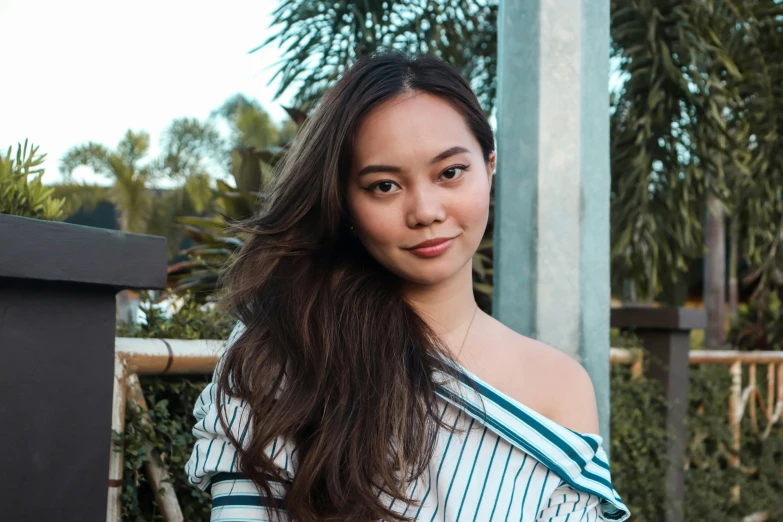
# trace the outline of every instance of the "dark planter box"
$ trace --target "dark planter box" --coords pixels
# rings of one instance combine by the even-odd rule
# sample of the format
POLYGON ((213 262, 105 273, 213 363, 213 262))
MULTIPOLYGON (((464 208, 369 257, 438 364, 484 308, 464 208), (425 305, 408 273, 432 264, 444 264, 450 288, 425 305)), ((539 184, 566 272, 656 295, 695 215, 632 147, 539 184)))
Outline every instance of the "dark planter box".
POLYGON ((115 294, 122 289, 164 289, 166 281, 166 242, 164 238, 0 215, 0 398, 0 446, 3 450, 0 490, 4 499, 2 521, 70 521, 97 522, 106 520, 109 455, 110 451, 115 323, 115 294))

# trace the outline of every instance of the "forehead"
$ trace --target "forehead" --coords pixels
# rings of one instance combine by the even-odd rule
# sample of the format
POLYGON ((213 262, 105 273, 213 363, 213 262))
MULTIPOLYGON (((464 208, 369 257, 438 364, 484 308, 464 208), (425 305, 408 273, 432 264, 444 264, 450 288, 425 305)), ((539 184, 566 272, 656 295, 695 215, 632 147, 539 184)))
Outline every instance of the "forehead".
POLYGON ((354 165, 368 160, 387 158, 389 161, 407 156, 413 159, 419 154, 426 156, 427 160, 443 150, 456 145, 463 145, 473 150, 478 148, 478 144, 469 129, 462 115, 446 101, 436 96, 426 93, 414 92, 398 96, 375 108, 366 115, 358 127, 354 141, 354 165))

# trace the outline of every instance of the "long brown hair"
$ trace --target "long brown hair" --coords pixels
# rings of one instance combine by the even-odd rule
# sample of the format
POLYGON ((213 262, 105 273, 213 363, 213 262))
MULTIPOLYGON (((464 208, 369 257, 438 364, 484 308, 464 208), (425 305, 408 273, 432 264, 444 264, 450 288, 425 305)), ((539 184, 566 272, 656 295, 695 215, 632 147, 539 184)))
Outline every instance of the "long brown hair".
POLYGON ((239 470, 268 496, 273 496, 268 481, 284 481, 280 471, 264 451, 277 436, 294 443, 299 463, 283 504, 291 520, 300 522, 325 521, 412 520, 389 510, 379 496, 379 489, 399 501, 413 503, 405 489, 425 471, 433 453, 439 428, 451 428, 440 420, 436 400, 436 372, 456 378, 447 347, 400 294, 400 280, 371 257, 350 230, 344 202, 352 155, 352 138, 363 116, 380 104, 406 92, 426 92, 448 101, 463 117, 481 147, 486 163, 494 147, 494 134, 469 84, 453 67, 432 56, 413 57, 399 53, 378 53, 360 58, 324 96, 318 108, 300 130, 286 158, 279 165, 276 180, 253 217, 232 227, 248 238, 225 273, 220 307, 244 323, 245 329, 224 354, 217 382, 217 404, 229 395, 246 401, 252 412, 249 440, 237 441, 227 426, 225 411, 219 410, 221 422, 237 451, 239 470))

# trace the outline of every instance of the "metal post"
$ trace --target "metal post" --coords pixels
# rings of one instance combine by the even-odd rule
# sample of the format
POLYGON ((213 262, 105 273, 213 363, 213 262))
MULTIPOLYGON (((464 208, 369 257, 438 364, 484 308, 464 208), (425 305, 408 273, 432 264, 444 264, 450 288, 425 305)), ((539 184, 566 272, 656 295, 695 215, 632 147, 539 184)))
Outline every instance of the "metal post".
POLYGON ((674 308, 624 307, 611 310, 611 326, 626 330, 632 330, 641 338, 645 352, 649 355, 648 377, 660 382, 665 395, 665 411, 661 412, 660 422, 671 438, 666 450, 668 464, 664 487, 666 496, 660 519, 669 522, 682 522, 684 518, 685 463, 687 439, 686 419, 688 406, 690 331, 706 327, 706 313, 702 310, 674 308))

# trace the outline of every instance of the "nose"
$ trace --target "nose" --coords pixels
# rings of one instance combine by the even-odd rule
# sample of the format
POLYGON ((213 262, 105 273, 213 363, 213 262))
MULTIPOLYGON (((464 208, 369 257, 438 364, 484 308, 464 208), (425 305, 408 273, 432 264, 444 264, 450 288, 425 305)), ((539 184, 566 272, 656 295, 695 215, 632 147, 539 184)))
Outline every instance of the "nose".
POLYGON ((422 184, 411 191, 406 216, 407 225, 411 228, 415 228, 427 226, 437 221, 444 221, 446 217, 446 213, 442 191, 436 186, 422 184))

